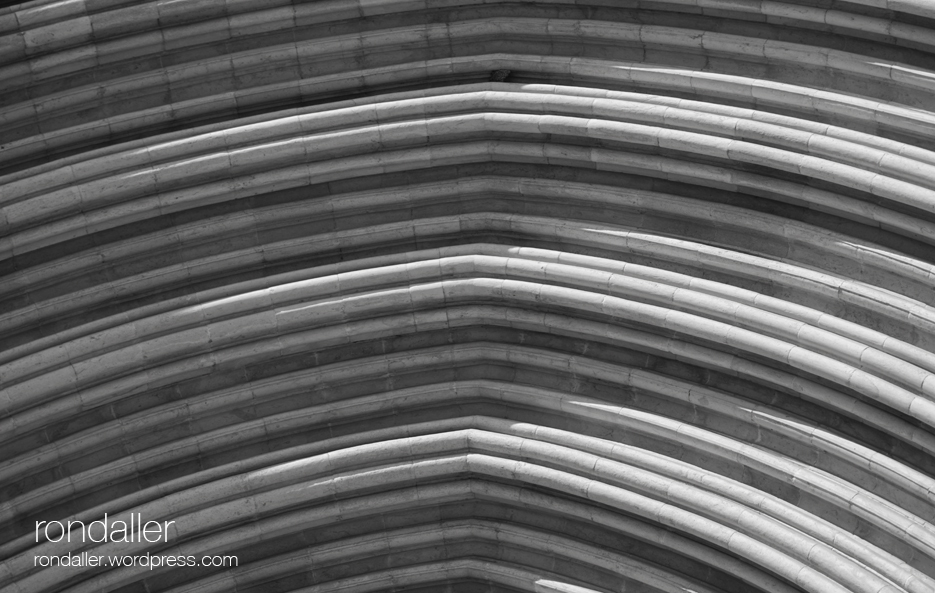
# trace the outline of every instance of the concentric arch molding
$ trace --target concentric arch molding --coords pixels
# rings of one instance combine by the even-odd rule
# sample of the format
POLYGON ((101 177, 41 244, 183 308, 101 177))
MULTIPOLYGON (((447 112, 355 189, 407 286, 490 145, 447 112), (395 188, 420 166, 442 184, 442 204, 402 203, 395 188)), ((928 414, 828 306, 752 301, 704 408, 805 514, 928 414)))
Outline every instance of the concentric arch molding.
POLYGON ((659 593, 933 593, 935 584, 935 12, 930 1, 613 0, 485 2, 470 0, 178 1, 42 0, 0 8, 0 593, 414 592, 659 593), (36 541, 36 522, 94 521, 143 517, 170 525, 158 542, 36 541), (42 567, 36 557, 81 555, 236 556, 236 567, 42 567))

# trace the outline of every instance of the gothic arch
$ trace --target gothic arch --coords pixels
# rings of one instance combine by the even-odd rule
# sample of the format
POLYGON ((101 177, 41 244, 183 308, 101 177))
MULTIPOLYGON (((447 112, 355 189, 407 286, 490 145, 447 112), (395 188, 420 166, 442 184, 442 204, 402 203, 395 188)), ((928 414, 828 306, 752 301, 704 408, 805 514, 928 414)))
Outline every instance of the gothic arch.
POLYGON ((0 592, 460 592, 931 593, 935 586, 935 10, 928 0, 789 1, 755 0, 565 0, 500 2, 472 0, 36 1, 0 10, 0 592), (98 520, 104 515, 174 521, 166 542, 127 544, 35 541, 36 521, 98 520), (41 568, 35 556, 83 552, 106 554, 237 555, 237 568, 41 568))

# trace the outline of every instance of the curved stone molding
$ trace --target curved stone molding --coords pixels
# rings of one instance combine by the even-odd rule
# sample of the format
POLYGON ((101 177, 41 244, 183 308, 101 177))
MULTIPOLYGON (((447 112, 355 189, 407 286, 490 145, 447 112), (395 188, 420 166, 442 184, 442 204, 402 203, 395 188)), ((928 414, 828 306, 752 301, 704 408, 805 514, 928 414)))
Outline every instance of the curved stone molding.
POLYGON ((377 592, 932 593, 935 582, 935 12, 924 0, 862 0, 840 3, 722 0, 492 2, 435 0, 213 1, 36 0, 0 9, 0 592, 377 592), (36 541, 36 522, 96 521, 105 516, 172 523, 159 542, 107 542, 36 541), (37 555, 237 556, 235 567, 41 567, 37 555))

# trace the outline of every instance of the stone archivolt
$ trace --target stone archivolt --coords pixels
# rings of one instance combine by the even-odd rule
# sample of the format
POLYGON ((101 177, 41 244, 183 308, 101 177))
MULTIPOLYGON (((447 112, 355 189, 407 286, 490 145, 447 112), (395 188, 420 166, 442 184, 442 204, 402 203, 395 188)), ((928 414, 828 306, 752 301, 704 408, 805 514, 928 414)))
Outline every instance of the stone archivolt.
POLYGON ((39 2, 0 10, 0 592, 418 591, 932 593, 935 581, 935 10, 928 1, 778 2, 753 0, 481 2, 466 0, 39 2), (136 515, 173 526, 156 543, 35 542, 35 521, 97 521, 106 514, 115 521, 136 515), (35 555, 90 554, 237 555, 237 568, 38 567, 35 555))

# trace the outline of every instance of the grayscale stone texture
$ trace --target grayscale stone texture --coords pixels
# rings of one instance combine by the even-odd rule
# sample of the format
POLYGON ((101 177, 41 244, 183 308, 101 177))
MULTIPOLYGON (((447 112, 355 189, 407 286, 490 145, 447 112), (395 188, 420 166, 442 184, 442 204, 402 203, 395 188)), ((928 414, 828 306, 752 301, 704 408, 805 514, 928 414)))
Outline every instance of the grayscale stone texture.
POLYGON ((420 593, 935 593, 935 3, 928 0, 36 0, 0 9, 0 593, 361 593, 390 591, 420 593), (167 541, 132 543, 35 542, 35 522, 99 519, 172 520, 167 541), (237 568, 41 568, 37 555, 81 554, 237 555, 237 568))

